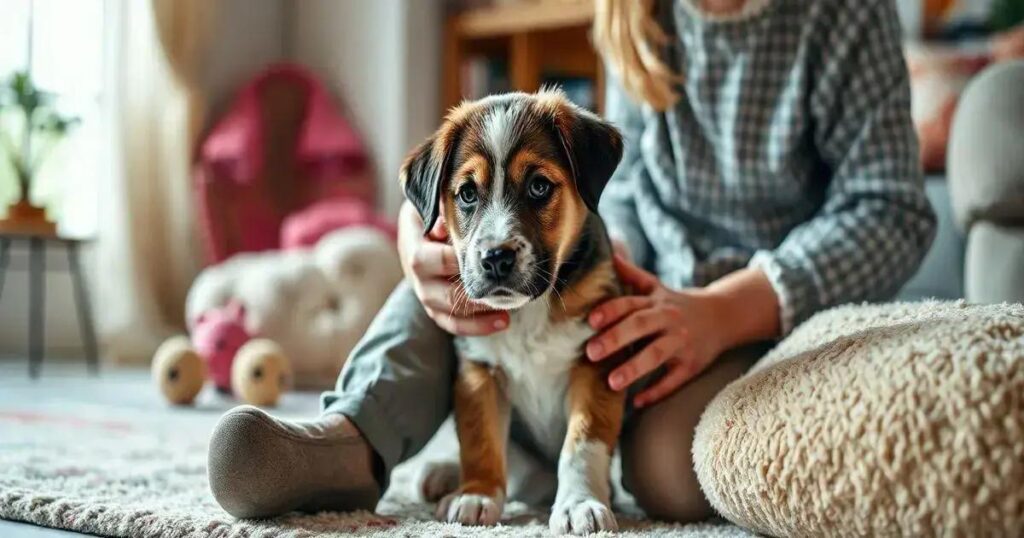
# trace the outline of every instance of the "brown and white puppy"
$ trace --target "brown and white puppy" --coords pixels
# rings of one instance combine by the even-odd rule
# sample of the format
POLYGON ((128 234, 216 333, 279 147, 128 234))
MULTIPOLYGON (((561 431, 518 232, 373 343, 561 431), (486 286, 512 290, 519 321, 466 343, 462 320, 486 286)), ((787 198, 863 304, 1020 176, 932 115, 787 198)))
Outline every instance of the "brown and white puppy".
POLYGON ((470 524, 495 524, 501 516, 506 493, 506 458, 510 416, 513 412, 528 427, 536 444, 558 463, 558 487, 550 521, 552 531, 586 533, 617 528, 610 506, 610 459, 619 435, 624 403, 622 395, 606 386, 604 368, 583 359, 585 342, 593 333, 584 318, 594 305, 621 292, 612 267, 610 243, 596 209, 599 196, 622 157, 622 139, 616 130, 598 117, 570 103, 559 90, 543 90, 538 94, 512 93, 463 104, 451 111, 438 131, 407 158, 400 175, 407 198, 417 207, 427 231, 434 225, 443 205, 448 230, 458 258, 465 299, 510 312, 510 328, 489 337, 456 337, 460 366, 455 386, 455 422, 460 444, 461 484, 438 505, 440 518, 470 524))

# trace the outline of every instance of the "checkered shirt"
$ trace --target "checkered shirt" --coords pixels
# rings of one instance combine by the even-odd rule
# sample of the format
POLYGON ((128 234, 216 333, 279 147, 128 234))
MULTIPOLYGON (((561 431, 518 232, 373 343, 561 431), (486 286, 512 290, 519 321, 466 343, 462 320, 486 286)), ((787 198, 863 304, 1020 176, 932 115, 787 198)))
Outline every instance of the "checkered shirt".
POLYGON ((934 236, 935 218, 923 189, 916 137, 911 123, 908 75, 902 56, 899 22, 892 0, 768 0, 760 10, 737 20, 712 20, 702 17, 684 0, 663 5, 662 22, 674 37, 665 54, 670 65, 684 77, 678 89, 683 98, 664 114, 632 103, 613 80, 606 95, 607 117, 625 133, 625 158, 607 187, 600 208, 612 234, 625 240, 637 262, 655 272, 670 287, 702 286, 745 266, 759 267, 765 272, 780 300, 784 334, 819 310, 846 302, 884 299, 895 293, 919 265, 934 236))

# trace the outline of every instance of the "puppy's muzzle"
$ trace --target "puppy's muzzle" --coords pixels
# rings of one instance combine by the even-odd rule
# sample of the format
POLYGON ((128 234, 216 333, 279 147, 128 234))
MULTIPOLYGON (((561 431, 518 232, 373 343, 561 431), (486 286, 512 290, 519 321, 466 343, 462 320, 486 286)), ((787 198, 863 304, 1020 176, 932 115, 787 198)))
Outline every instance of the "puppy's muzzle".
POLYGON ((506 247, 490 248, 483 252, 480 261, 482 271, 487 280, 492 284, 499 284, 504 282, 507 278, 513 274, 516 266, 516 259, 517 255, 514 249, 506 247))

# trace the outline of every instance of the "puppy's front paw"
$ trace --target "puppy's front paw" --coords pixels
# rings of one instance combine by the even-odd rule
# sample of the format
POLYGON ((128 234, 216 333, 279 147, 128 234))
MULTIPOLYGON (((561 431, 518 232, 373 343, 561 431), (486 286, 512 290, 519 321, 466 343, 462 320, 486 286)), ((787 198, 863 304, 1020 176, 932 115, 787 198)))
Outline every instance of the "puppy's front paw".
POLYGON ((504 502, 500 499, 479 494, 455 492, 445 497, 438 506, 437 513, 438 519, 449 522, 456 522, 468 525, 495 525, 501 517, 504 502))
POLYGON ((571 534, 582 535, 604 531, 616 531, 618 528, 615 516, 611 509, 596 499, 592 498, 566 500, 565 502, 557 502, 553 508, 549 521, 549 529, 556 534, 571 534))
POLYGON ((459 484, 460 474, 460 466, 458 462, 446 461, 429 461, 423 467, 416 482, 419 486, 419 492, 424 501, 431 502, 436 502, 446 495, 456 490, 459 484))

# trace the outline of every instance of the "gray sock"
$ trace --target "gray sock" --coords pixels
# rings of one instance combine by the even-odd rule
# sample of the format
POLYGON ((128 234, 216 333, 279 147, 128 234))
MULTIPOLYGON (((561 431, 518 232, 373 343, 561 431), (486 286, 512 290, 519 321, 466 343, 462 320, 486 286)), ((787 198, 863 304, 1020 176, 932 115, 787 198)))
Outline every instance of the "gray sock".
POLYGON ((381 493, 374 476, 374 452, 351 423, 341 415, 330 414, 311 421, 288 421, 277 419, 254 407, 244 405, 225 414, 216 426, 210 442, 208 462, 208 471, 211 490, 218 503, 229 513, 240 518, 256 518, 277 516, 292 511, 353 510, 374 508, 381 493))

